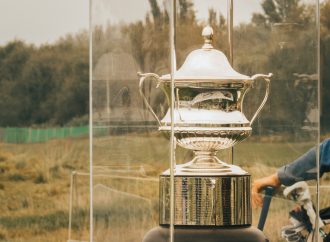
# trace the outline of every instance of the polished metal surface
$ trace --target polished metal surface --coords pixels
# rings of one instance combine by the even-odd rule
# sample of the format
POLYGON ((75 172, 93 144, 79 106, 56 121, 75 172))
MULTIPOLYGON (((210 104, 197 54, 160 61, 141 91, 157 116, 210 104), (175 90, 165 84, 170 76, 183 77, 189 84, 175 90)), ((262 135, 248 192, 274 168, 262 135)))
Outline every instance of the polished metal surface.
MULTIPOLYGON (((238 81, 241 80, 249 80, 250 77, 239 73, 233 69, 224 53, 218 50, 214 49, 212 45, 213 37, 213 30, 210 26, 206 26, 203 30, 202 35, 204 38, 204 44, 201 49, 194 50, 188 55, 185 61, 181 67, 174 73, 176 80, 198 80, 202 79, 205 80, 209 79, 214 80, 224 80, 226 79, 238 81)), ((170 80, 170 75, 168 74, 160 77, 160 81, 166 81, 170 80)))
POLYGON ((243 127, 235 129, 234 128, 222 129, 218 129, 220 130, 215 129, 208 131, 204 130, 198 131, 200 130, 186 130, 182 129, 179 131, 175 132, 175 136, 177 139, 177 144, 184 148, 196 151, 215 151, 231 147, 239 142, 243 140, 250 135, 252 131, 250 127, 244 129, 243 127))
MULTIPOLYGON (((239 176, 175 176, 175 225, 213 226, 251 225, 252 220, 250 201, 250 175, 241 175, 239 176)), ((169 179, 169 175, 162 175, 160 178, 160 224, 163 225, 169 224, 169 216, 170 212, 169 203, 170 196, 169 179)))
MULTIPOLYGON (((171 75, 165 75, 161 77, 153 73, 140 74, 140 93, 147 107, 159 123, 159 130, 169 133, 173 130, 178 145, 190 150, 197 151, 216 151, 229 148, 249 137, 252 131, 251 126, 268 99, 270 83, 269 79, 272 75, 257 74, 251 77, 236 72, 231 66, 226 56, 220 51, 214 49, 212 45, 213 31, 211 27, 208 26, 203 29, 204 44, 202 48, 191 52, 180 69, 174 72, 174 93, 171 93, 171 75), (162 119, 158 118, 145 97, 143 85, 146 80, 157 82, 157 87, 161 87, 169 101, 173 95, 175 96, 174 110, 170 109, 162 119), (265 94, 260 105, 250 121, 244 116, 243 105, 245 95, 255 82, 263 79, 266 85, 265 94)), ((199 161, 197 155, 192 161, 199 161)), ((208 161, 214 161, 214 158, 209 157, 208 161)), ((210 163, 210 167, 217 168, 210 163)))
POLYGON ((160 176, 160 224, 166 225, 173 224, 173 210, 171 210, 171 199, 174 191, 175 203, 174 225, 214 226, 251 225, 250 188, 250 176, 244 170, 237 166, 228 164, 220 160, 216 155, 218 150, 229 148, 249 137, 252 132, 252 124, 260 112, 268 98, 271 74, 267 75, 259 74, 250 77, 239 73, 233 69, 225 55, 212 47, 213 29, 209 26, 203 29, 204 44, 201 49, 193 51, 189 54, 181 68, 161 77, 153 73, 140 74, 140 93, 147 107, 159 123, 159 130, 168 133, 174 134, 176 142, 179 146, 194 151, 194 158, 189 162, 175 166, 175 173, 165 172, 160 176), (170 105, 170 100, 174 97, 174 103, 163 118, 159 118, 153 110, 145 95, 143 86, 145 81, 156 81, 157 87, 162 88, 170 105), (261 103, 250 121, 245 117, 243 109, 244 98, 249 89, 259 80, 265 81, 265 93, 261 103), (174 189, 172 184, 174 175, 174 189))
MULTIPOLYGON (((187 126, 192 127, 200 126, 205 127, 226 127, 226 125, 238 125, 238 127, 243 127, 247 125, 250 126, 250 121, 248 121, 244 114, 238 111, 226 112, 222 110, 218 110, 214 109, 212 110, 206 109, 190 108, 186 108, 174 109, 174 119, 175 127, 183 127, 187 126)), ((169 110, 161 121, 162 126, 170 126, 171 122, 171 116, 169 110)), ((162 130, 166 130, 163 127, 162 130)))

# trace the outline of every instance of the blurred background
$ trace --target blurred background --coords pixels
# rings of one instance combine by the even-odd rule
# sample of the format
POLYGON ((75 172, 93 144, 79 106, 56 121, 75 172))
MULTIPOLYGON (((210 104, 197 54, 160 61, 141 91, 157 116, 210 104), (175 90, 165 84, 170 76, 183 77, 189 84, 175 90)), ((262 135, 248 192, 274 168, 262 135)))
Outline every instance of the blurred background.
MULTIPOLYGON (((95 188, 95 241, 131 241, 140 240, 148 230, 157 224, 158 175, 168 167, 169 148, 167 139, 158 134, 157 125, 139 98, 137 71, 169 74, 169 47, 168 40, 169 26, 168 3, 161 0, 120 1, 112 0, 93 0, 91 7, 92 17, 93 53, 89 56, 89 2, 85 0, 31 0, 27 1, 11 0, 0 0, 0 203, 0 241, 63 241, 67 239, 88 241, 89 217, 88 198, 89 146, 88 134, 89 106, 89 57, 93 64, 93 112, 95 188), (133 226, 130 234, 122 233, 128 221, 133 226), (114 212, 119 209, 130 212, 121 215, 114 212)), ((320 81, 317 75, 317 28, 316 1, 296 0, 236 0, 234 7, 234 68, 241 73, 248 75, 273 72, 271 95, 253 130, 253 137, 236 148, 235 159, 256 178, 267 175, 278 167, 294 159, 317 143, 319 130, 322 139, 329 137, 330 129, 330 0, 321 1, 320 81), (321 107, 317 106, 318 94, 321 99, 321 107)), ((178 0, 177 45, 177 60, 179 68, 190 51, 202 47, 201 30, 207 23, 215 29, 215 47, 221 50, 228 56, 226 0, 178 0)), ((164 97, 150 84, 145 89, 156 113, 161 117, 168 108, 164 97)), ((275 205, 270 217, 277 228, 285 225, 288 210, 276 215, 280 208, 290 209, 288 205, 280 200, 275 205)), ((253 93, 247 101, 246 112, 251 115, 260 100, 253 93)), ((178 164, 188 159, 192 154, 178 148, 177 155, 178 164)), ((265 233, 274 241, 281 241, 278 229, 268 229, 265 233)), ((322 179, 324 186, 322 206, 329 205, 326 198, 328 177, 322 179)), ((257 93, 262 93, 262 87, 256 87, 257 93)), ((255 221, 260 211, 255 211, 255 221)))

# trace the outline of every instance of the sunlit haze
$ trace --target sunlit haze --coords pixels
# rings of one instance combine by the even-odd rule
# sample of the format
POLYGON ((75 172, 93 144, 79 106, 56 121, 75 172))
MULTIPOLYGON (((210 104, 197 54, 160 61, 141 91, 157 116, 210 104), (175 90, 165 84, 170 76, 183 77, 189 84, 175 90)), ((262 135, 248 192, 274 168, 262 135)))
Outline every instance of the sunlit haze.
MULTIPOLYGON (((76 33, 82 30, 87 30, 89 25, 89 0, 0 0, 0 45, 3 45, 12 40, 17 39, 38 45, 45 43, 52 43, 68 33, 76 33)), ((130 22, 138 20, 143 20, 146 14, 150 9, 148 0, 93 0, 93 24, 102 24, 122 22, 130 22)), ((262 0, 234 0, 234 24, 236 25, 240 23, 250 21, 252 13, 262 11, 260 4, 262 0)), ((207 21, 208 11, 211 7, 225 16, 227 11, 227 0, 193 0, 198 21, 207 21)), ((159 4, 163 7, 163 0, 158 0, 159 4)))
POLYGON ((89 16, 89 0, 0 0, 0 45, 4 45, 9 41, 15 39, 23 40, 29 43, 33 43, 39 45, 46 42, 51 43, 68 33, 75 33, 88 28, 89 16))

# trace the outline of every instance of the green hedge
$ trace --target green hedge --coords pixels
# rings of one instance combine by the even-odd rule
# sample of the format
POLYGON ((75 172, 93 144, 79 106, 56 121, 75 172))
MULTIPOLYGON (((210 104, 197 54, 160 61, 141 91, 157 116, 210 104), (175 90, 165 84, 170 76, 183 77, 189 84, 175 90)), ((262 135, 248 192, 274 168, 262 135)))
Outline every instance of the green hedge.
POLYGON ((44 129, 40 128, 4 128, 0 129, 0 141, 7 143, 32 143, 45 142, 51 139, 58 139, 72 137, 79 137, 88 136, 89 130, 89 126, 82 126, 78 127, 73 127, 51 128, 44 129))

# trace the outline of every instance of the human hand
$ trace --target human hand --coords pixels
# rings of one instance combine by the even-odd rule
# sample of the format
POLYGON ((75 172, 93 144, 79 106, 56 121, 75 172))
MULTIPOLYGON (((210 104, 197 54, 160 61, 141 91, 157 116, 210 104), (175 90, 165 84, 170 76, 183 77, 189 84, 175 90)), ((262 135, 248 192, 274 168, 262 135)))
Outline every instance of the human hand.
POLYGON ((252 185, 252 207, 254 208, 261 207, 263 204, 263 198, 261 194, 262 190, 267 186, 271 186, 275 188, 275 189, 279 188, 281 184, 278 177, 277 173, 276 173, 269 176, 255 180, 252 185))

